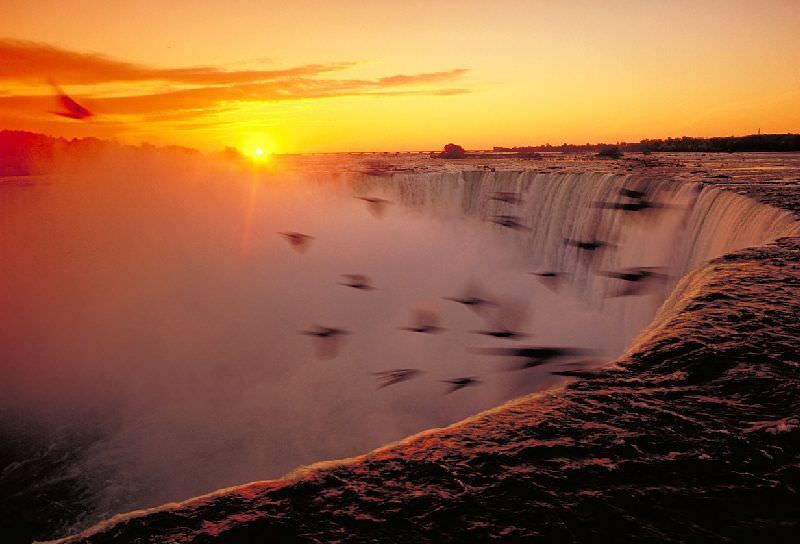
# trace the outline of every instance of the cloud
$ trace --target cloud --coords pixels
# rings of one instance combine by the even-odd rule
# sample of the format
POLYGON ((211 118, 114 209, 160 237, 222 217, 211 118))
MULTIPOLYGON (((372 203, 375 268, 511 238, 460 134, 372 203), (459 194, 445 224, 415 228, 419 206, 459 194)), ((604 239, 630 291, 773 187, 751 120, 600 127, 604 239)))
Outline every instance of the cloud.
POLYGON ((169 112, 211 112, 224 110, 229 103, 320 99, 347 96, 382 96, 415 95, 446 96, 470 92, 464 88, 441 88, 440 85, 460 80, 469 72, 463 68, 414 74, 400 74, 371 79, 348 79, 331 77, 356 65, 352 62, 312 64, 273 70, 225 70, 215 67, 157 68, 112 59, 99 54, 75 52, 40 43, 0 39, 0 80, 28 86, 29 91, 23 94, 0 94, 0 110, 8 111, 48 112, 54 108, 52 96, 42 94, 42 86, 50 79, 64 86, 77 85, 88 86, 89 96, 76 97, 91 110, 100 115, 130 115, 156 117, 169 112), (116 84, 122 91, 113 95, 92 93, 91 85, 116 84), (152 86, 155 81, 163 90, 148 92, 142 90, 152 86))
POLYGON ((413 75, 398 75, 385 77, 378 79, 378 84, 383 86, 406 85, 413 85, 425 83, 436 83, 450 81, 460 78, 468 73, 469 69, 455 69, 453 70, 413 75))
POLYGON ((40 83, 52 78, 62 84, 93 84, 113 82, 156 81, 209 85, 271 80, 289 77, 313 76, 351 68, 354 63, 313 64, 278 70, 244 70, 228 71, 206 66, 181 68, 155 68, 111 59, 100 54, 75 52, 36 42, 0 39, 0 80, 40 83))

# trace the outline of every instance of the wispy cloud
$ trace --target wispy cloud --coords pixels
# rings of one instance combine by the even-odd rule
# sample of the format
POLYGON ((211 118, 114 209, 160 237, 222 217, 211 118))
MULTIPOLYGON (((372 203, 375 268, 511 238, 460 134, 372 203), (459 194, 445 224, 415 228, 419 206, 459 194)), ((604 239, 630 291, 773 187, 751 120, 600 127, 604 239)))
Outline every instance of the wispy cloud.
POLYGON ((112 59, 100 54, 76 52, 34 42, 0 39, 0 80, 40 83, 51 77, 63 84, 93 84, 113 82, 158 81, 214 85, 279 79, 289 77, 316 76, 322 74, 351 68, 353 63, 314 64, 276 70, 243 70, 227 71, 214 67, 204 66, 180 68, 156 68, 112 59))
POLYGON ((39 93, 48 80, 53 80, 64 86, 75 85, 89 86, 88 101, 98 114, 144 115, 187 110, 217 110, 227 103, 235 102, 305 100, 346 96, 424 94, 435 96, 444 96, 469 92, 466 88, 439 87, 463 78, 469 70, 463 68, 414 74, 398 74, 372 79, 347 79, 334 76, 357 65, 352 62, 312 64, 273 70, 226 70, 209 66, 178 68, 158 68, 115 60, 99 54, 75 52, 39 43, 11 40, 0 40, 0 80, 28 86, 39 91, 17 94, 0 95, 0 109, 44 110, 52 107, 50 98, 39 93), (120 84, 124 92, 110 96, 91 91, 91 85, 120 84), (158 82, 167 89, 157 92, 144 91, 150 82, 158 82), (126 84, 141 83, 141 87, 131 88, 126 84))

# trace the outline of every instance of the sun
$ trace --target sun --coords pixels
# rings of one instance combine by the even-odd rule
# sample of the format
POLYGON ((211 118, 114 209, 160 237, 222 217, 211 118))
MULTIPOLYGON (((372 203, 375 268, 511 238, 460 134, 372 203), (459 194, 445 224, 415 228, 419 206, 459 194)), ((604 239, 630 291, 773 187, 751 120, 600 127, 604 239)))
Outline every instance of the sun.
POLYGON ((272 151, 264 147, 256 147, 251 149, 250 156, 252 161, 256 163, 264 163, 268 162, 271 157, 272 151))
POLYGON ((271 134, 257 133, 255 134, 244 134, 237 147, 243 157, 246 157, 251 163, 260 167, 267 165, 273 162, 273 158, 278 150, 274 137, 271 134))

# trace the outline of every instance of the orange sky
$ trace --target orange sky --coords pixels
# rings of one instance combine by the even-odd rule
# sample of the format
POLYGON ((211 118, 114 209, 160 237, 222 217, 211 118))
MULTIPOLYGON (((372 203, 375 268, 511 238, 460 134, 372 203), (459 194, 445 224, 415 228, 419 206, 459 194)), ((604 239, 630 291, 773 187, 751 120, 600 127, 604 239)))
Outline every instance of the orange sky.
POLYGON ((473 149, 504 145, 623 140, 684 135, 701 136, 800 131, 800 0, 629 0, 398 1, 310 0, 197 2, 144 0, 126 1, 0 0, 0 128, 28 129, 57 135, 113 137, 128 143, 180 144, 211 150, 233 145, 247 152, 259 146, 278 152, 362 150, 437 149, 450 140, 473 149), (55 108, 48 76, 97 115, 87 122, 48 114, 55 108))

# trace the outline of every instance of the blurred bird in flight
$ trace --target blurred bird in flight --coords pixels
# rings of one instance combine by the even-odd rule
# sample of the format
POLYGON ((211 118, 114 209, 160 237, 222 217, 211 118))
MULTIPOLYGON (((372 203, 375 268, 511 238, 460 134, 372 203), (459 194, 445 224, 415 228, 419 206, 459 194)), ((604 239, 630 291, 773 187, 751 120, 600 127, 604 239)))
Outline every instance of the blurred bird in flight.
POLYGON ((358 196, 357 198, 363 201, 367 204, 367 208, 375 217, 380 218, 384 216, 388 205, 392 202, 383 198, 366 196, 358 196))
POLYGON ((451 385, 447 392, 449 394, 464 388, 468 386, 473 386, 482 382, 473 377, 462 377, 446 380, 442 380, 443 383, 447 383, 451 385))
POLYGON ((349 334, 349 331, 337 328, 318 325, 314 325, 310 330, 301 331, 301 334, 311 336, 314 343, 315 351, 317 358, 322 359, 328 359, 335 358, 340 351, 343 335, 349 334))
POLYGON ((55 83, 52 80, 50 83, 56 92, 58 101, 63 110, 51 112, 61 116, 77 120, 83 120, 93 116, 93 113, 79 104, 69 96, 55 83))
POLYGON ((405 381, 409 380, 422 373, 422 371, 417 369, 394 369, 390 370, 372 373, 381 382, 378 388, 381 389, 405 381))
POLYGON ((435 309, 418 307, 413 310, 412 314, 411 325, 407 327, 400 327, 401 330, 422 333, 438 333, 444 331, 444 328, 440 326, 440 315, 435 309))
POLYGON ((278 234, 283 235, 294 249, 301 253, 306 251, 314 237, 312 236, 297 232, 279 232, 278 234))
POLYGON ((340 285, 347 286, 355 289, 362 290, 374 290, 375 288, 372 284, 370 278, 365 275, 359 274, 343 274, 342 276, 347 280, 344 282, 340 283, 340 285))

